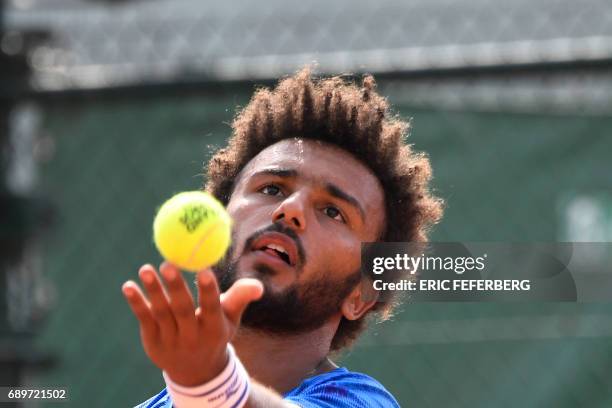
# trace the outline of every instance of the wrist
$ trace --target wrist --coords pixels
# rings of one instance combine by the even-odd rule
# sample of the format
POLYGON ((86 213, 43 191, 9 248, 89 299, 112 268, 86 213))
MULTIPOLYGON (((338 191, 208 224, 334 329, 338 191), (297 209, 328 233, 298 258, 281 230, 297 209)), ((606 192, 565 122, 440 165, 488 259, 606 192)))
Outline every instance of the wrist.
POLYGON ((170 378, 173 383, 185 387, 194 387, 208 382, 216 377, 227 367, 230 362, 230 356, 228 348, 226 346, 223 352, 217 353, 217 357, 212 362, 207 369, 203 371, 201 366, 198 371, 184 370, 179 369, 171 370, 164 370, 165 375, 170 378))
POLYGON ((164 370, 163 374, 166 384, 167 390, 175 407, 180 408, 212 407, 223 408, 229 407, 236 408, 240 408, 244 406, 248 400, 250 387, 250 380, 248 374, 240 361, 235 354, 232 347, 229 343, 226 350, 229 357, 226 367, 213 379, 205 383, 193 387, 185 386, 175 383, 164 370))

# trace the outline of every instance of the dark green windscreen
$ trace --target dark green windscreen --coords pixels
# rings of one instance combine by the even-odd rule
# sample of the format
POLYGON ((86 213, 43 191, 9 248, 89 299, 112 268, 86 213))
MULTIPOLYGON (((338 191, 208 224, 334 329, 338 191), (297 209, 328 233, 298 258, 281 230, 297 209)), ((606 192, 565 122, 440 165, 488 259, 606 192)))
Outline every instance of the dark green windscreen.
MULTIPOLYGON (((61 365, 36 380, 41 384, 67 385, 71 392, 71 407, 130 407, 152 396, 164 386, 159 370, 148 361, 140 345, 137 325, 121 295, 120 286, 126 279, 135 278, 140 264, 160 261, 151 240, 151 225, 157 206, 174 193, 202 186, 202 166, 214 148, 225 144, 235 107, 247 103, 252 88, 191 97, 158 97, 46 107, 45 128, 56 139, 56 155, 43 169, 43 189, 54 199, 60 213, 59 224, 45 246, 44 272, 57 288, 56 304, 38 341, 40 347, 57 352, 61 365)), ((342 364, 375 377, 390 389, 404 407, 611 407, 610 382, 612 375, 612 307, 608 305, 552 304, 446 304, 406 304, 393 321, 374 326, 357 346, 343 356, 342 364)), ((430 155, 434 170, 434 188, 447 202, 446 215, 431 239, 442 241, 547 241, 575 239, 571 208, 580 198, 605 208, 612 183, 609 158, 612 147, 612 117, 541 116, 497 113, 423 111, 406 106, 395 106, 402 116, 415 118, 409 143, 430 155)))

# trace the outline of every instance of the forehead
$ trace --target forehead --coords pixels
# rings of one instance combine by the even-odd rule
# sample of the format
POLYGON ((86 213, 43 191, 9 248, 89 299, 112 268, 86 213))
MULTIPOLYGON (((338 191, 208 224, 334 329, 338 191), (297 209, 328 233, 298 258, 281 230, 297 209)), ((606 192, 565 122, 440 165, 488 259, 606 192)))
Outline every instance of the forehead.
POLYGON ((274 168, 296 170, 300 178, 326 183, 331 183, 339 187, 355 197, 367 208, 368 204, 382 207, 383 201, 383 192, 379 180, 370 169, 345 150, 333 145, 318 141, 296 138, 283 140, 263 150, 248 163, 243 170, 241 178, 246 179, 261 170, 274 168))

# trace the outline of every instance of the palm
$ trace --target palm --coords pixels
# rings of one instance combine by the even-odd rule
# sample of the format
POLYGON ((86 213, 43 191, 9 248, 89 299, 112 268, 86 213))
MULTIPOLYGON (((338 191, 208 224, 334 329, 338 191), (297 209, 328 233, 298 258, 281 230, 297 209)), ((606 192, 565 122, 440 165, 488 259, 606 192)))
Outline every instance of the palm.
POLYGON ((222 371, 227 361, 226 350, 239 325, 241 316, 248 303, 259 298, 264 291, 261 283, 252 279, 243 279, 238 281, 224 294, 220 295, 215 277, 210 270, 199 272, 198 277, 198 307, 196 308, 190 292, 178 269, 169 264, 163 264, 160 269, 166 288, 162 284, 154 268, 147 264, 140 269, 139 274, 148 295, 148 299, 134 282, 126 282, 123 287, 123 292, 140 324, 141 339, 145 352, 153 363, 168 374, 175 382, 185 385, 196 385, 206 382, 222 371))

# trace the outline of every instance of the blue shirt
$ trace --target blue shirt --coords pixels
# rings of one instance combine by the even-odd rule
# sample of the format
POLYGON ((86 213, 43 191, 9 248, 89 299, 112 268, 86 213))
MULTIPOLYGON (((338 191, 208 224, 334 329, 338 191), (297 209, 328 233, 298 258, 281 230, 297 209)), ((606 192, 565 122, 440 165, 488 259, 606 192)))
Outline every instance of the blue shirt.
MULTIPOLYGON (((399 408, 399 405, 392 395, 376 380, 364 374, 350 371, 343 366, 334 370, 304 380, 299 386, 284 394, 284 399, 304 408, 399 408)), ((165 388, 160 393, 134 408, 172 408, 172 402, 165 388)))

